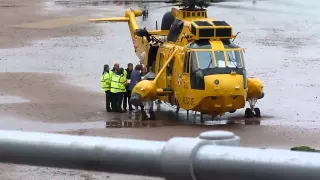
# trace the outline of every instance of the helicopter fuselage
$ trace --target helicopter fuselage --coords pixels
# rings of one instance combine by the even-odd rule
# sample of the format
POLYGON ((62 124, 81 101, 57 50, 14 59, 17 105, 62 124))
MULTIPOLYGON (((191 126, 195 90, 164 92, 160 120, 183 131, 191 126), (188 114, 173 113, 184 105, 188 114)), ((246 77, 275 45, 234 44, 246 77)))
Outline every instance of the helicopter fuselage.
POLYGON ((175 19, 166 35, 166 42, 151 44, 143 41, 136 47, 144 47, 137 50, 137 56, 143 54, 142 63, 148 66, 152 66, 155 73, 159 74, 165 63, 175 48, 177 51, 172 60, 165 69, 156 83, 157 87, 168 90, 172 90, 171 93, 160 95, 158 98, 171 104, 187 110, 197 111, 214 115, 219 115, 228 112, 232 112, 245 106, 247 95, 246 74, 243 55, 243 49, 229 41, 228 39, 212 38, 197 39, 190 36, 191 32, 190 26, 192 22, 198 22, 198 24, 213 25, 207 23, 215 21, 206 17, 206 11, 200 10, 199 11, 185 12, 186 16, 198 15, 200 16, 186 18, 182 20, 175 19))
MULTIPOLYGON (((245 107, 245 102, 252 99, 255 100, 263 97, 263 86, 260 80, 253 78, 247 78, 244 60, 244 49, 234 44, 231 40, 236 36, 232 34, 232 27, 224 21, 215 21, 207 17, 207 13, 205 9, 180 9, 172 8, 172 22, 162 20, 162 30, 157 30, 149 31, 145 29, 139 29, 136 22, 136 16, 141 16, 143 11, 132 10, 130 9, 126 11, 125 17, 98 19, 92 21, 127 21, 128 23, 134 46, 135 52, 140 59, 140 63, 152 68, 157 77, 152 81, 145 80, 138 83, 133 89, 131 98, 133 104, 138 104, 143 101, 147 101, 159 99, 186 110, 191 110, 213 115, 221 115, 227 112, 233 112, 238 109, 245 107)), ((251 106, 252 112, 255 106, 251 106)))
POLYGON ((173 89, 172 93, 159 96, 159 99, 177 106, 183 109, 197 111, 214 115, 219 115, 227 112, 231 112, 237 109, 243 108, 245 105, 247 92, 245 67, 243 65, 243 55, 240 47, 234 46, 230 46, 226 49, 222 41, 215 41, 203 40, 198 43, 192 42, 184 46, 178 46, 174 43, 166 42, 159 47, 155 63, 153 64, 155 73, 158 74, 166 61, 172 52, 173 49, 177 49, 173 59, 166 68, 164 72, 160 76, 156 87, 166 89, 173 89), (236 61, 232 62, 227 62, 226 54, 232 54, 236 61))

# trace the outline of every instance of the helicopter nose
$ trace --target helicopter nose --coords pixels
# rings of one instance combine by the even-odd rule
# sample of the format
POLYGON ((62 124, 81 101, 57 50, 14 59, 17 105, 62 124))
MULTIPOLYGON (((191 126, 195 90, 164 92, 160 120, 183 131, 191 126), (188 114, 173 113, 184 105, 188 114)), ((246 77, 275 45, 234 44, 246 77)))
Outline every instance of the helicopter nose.
POLYGON ((260 99, 264 98, 265 94, 263 91, 260 97, 257 98, 260 99))

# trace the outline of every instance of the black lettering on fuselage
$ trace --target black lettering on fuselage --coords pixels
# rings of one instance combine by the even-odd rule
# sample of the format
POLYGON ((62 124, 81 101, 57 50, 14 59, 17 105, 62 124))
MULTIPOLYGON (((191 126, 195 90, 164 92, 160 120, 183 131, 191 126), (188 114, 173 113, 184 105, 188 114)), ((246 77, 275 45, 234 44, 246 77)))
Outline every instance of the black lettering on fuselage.
POLYGON ((195 105, 194 98, 188 97, 183 97, 183 103, 189 105, 195 105))

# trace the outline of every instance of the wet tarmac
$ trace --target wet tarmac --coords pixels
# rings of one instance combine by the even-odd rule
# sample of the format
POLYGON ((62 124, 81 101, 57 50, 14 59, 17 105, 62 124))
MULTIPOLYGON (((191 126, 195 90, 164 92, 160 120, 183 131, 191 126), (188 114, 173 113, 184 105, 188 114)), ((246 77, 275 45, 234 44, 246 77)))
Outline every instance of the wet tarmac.
MULTIPOLYGON (((79 1, 44 1, 33 6, 36 0, 29 1, 29 5, 22 1, 16 0, 9 4, 11 8, 29 9, 20 15, 30 19, 22 20, 15 16, 3 6, 6 18, 1 19, 1 24, 4 28, 0 40, 1 45, 0 54, 0 129, 49 132, 158 140, 166 140, 175 136, 198 136, 200 132, 217 129, 231 131, 242 137, 242 146, 288 148, 297 145, 307 145, 320 148, 319 132, 320 124, 320 111, 318 69, 320 68, 319 49, 320 20, 316 18, 319 14, 320 6, 316 0, 304 1, 293 0, 265 1, 257 2, 254 8, 251 2, 222 3, 219 7, 209 7, 208 16, 221 20, 225 20, 233 26, 235 32, 241 32, 234 42, 246 48, 245 60, 249 75, 261 78, 265 85, 265 96, 257 105, 261 110, 262 116, 260 123, 253 125, 244 125, 244 108, 232 114, 214 118, 204 115, 205 123, 200 122, 200 115, 191 111, 188 120, 186 111, 181 110, 177 115, 173 108, 163 104, 155 113, 155 120, 142 121, 144 115, 139 113, 107 113, 104 109, 104 94, 100 91, 99 81, 103 64, 111 64, 118 62, 125 67, 128 62, 139 63, 134 53, 131 40, 126 23, 88 24, 87 17, 123 16, 125 9, 132 6, 128 4, 106 4, 87 1, 79 5, 79 1), (222 6, 232 6, 229 10, 222 6)), ((17 166, 0 164, 0 179, 152 179, 143 177, 125 176, 112 174, 23 166, 17 166)), ((171 8, 150 8, 163 4, 149 5, 149 18, 145 21, 139 21, 141 27, 155 28, 156 22, 160 23, 163 14, 171 8)))

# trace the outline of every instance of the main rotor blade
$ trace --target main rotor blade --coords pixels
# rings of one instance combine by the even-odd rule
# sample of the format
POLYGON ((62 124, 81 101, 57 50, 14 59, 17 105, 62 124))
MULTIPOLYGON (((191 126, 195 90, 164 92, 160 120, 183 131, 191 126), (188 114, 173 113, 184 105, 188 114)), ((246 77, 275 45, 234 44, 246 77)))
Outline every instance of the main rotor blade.
POLYGON ((54 1, 56 4, 65 5, 90 5, 97 6, 106 4, 119 3, 129 4, 144 3, 171 3, 171 1, 169 0, 93 0, 95 1, 89 0, 78 1, 66 0, 56 0, 54 1))
MULTIPOLYGON (((251 2, 254 0, 208 0, 209 2, 214 3, 229 2, 251 2)), ((256 0, 257 2, 262 1, 273 1, 271 0, 256 0)))
POLYGON ((273 10, 269 9, 265 9, 254 7, 246 7, 237 5, 233 5, 221 4, 212 3, 211 5, 210 3, 210 6, 219 7, 219 8, 234 9, 238 9, 251 11, 262 12, 267 12, 271 13, 269 12, 276 13, 288 13, 288 12, 273 10))
POLYGON ((159 9, 168 7, 179 6, 182 4, 180 3, 175 3, 173 4, 167 5, 157 6, 153 6, 149 7, 147 6, 148 11, 150 9, 159 9))
MULTIPOLYGON (((54 2, 57 4, 68 5, 72 4, 77 5, 93 5, 95 6, 103 4, 122 3, 128 4, 145 3, 163 3, 178 4, 176 3, 186 4, 199 2, 203 2, 205 3, 209 2, 213 3, 230 2, 242 2, 247 0, 84 0, 80 1, 66 0, 55 0, 54 2)), ((253 0, 249 0, 251 1, 253 0)), ((258 0, 260 1, 262 0, 258 0)))

